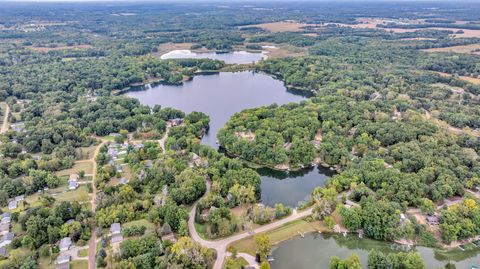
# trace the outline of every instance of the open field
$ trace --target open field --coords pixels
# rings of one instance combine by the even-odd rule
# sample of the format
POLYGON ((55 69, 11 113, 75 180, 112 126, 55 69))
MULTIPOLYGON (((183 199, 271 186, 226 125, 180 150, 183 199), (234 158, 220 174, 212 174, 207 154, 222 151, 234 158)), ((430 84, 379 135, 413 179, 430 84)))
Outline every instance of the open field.
POLYGON ((72 191, 68 191, 60 193, 54 197, 57 201, 58 202, 67 201, 74 202, 72 201, 85 202, 90 201, 90 196, 88 192, 88 187, 85 185, 80 185, 76 190, 72 191))
MULTIPOLYGON (((480 78, 476 78, 465 76, 459 76, 458 78, 460 79, 476 85, 480 85, 480 78)), ((448 77, 453 76, 453 75, 446 73, 433 71, 433 72, 445 77, 448 77)))
MULTIPOLYGON (((327 231, 326 227, 322 223, 318 221, 312 222, 308 222, 304 220, 295 220, 275 229, 271 230, 266 233, 270 240, 273 245, 277 244, 281 242, 289 239, 293 237, 298 236, 298 233, 305 233, 319 231, 327 231)), ((249 237, 231 244, 240 252, 247 253, 251 255, 255 255, 255 243, 253 237, 249 237)))
POLYGON ((29 46, 26 48, 39 52, 43 52, 45 53, 51 51, 67 50, 78 49, 88 49, 93 47, 90 45, 75 45, 73 46, 66 46, 48 47, 39 47, 29 46))
POLYGON ((68 176, 71 174, 77 173, 77 175, 80 171, 84 171, 86 175, 87 174, 92 174, 93 172, 93 166, 92 162, 76 162, 72 168, 59 171, 55 174, 58 176, 68 176))
POLYGON ((76 155, 79 160, 86 160, 91 159, 94 155, 95 150, 97 146, 95 144, 94 146, 78 148, 76 151, 76 155))
MULTIPOLYGON (((392 21, 391 19, 373 18, 357 18, 356 20, 360 23, 355 25, 341 24, 335 24, 344 27, 350 27, 356 29, 378 29, 396 33, 416 32, 415 31, 432 29, 439 30, 448 30, 454 32, 451 36, 459 38, 465 38, 480 37, 480 30, 461 29, 453 28, 443 28, 438 27, 422 28, 407 29, 399 28, 385 28, 377 27, 378 24, 384 24, 392 21), (455 33, 460 30, 464 33, 455 33)), ((421 20, 398 20, 398 22, 419 24, 424 22, 421 20)))
POLYGON ((452 47, 436 48, 425 49, 422 51, 431 52, 446 52, 463 53, 480 54, 480 51, 474 51, 476 50, 480 50, 480 44, 470 44, 471 45, 450 46, 452 47))
POLYGON ((311 26, 318 26, 314 24, 297 23, 299 22, 289 21, 282 21, 280 22, 265 23, 261 24, 249 25, 241 27, 239 28, 252 27, 258 27, 266 31, 273 32, 296 32, 303 31, 304 27, 311 26))

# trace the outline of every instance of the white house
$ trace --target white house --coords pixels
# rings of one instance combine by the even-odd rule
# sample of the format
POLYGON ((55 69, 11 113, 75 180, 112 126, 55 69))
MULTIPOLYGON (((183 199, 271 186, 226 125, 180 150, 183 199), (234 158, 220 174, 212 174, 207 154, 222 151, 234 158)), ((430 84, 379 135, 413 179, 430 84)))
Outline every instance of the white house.
POLYGON ((78 182, 76 181, 69 181, 68 185, 68 189, 71 190, 76 190, 78 186, 78 182))
POLYGON ((6 212, 2 214, 1 224, 2 223, 10 223, 11 221, 11 214, 8 212, 6 212))

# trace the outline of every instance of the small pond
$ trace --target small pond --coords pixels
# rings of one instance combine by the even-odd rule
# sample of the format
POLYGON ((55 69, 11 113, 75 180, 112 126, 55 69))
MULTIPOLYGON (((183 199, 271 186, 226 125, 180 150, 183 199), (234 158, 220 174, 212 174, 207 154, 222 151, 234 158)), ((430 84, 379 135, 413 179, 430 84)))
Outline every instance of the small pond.
MULTIPOLYGON (((345 237, 339 234, 327 235, 328 234, 309 233, 303 238, 298 236, 294 238, 281 243, 274 248, 273 255, 275 259, 272 265, 272 269, 287 269, 296 268, 298 269, 329 268, 329 261, 332 256, 337 256, 343 259, 354 253, 358 255, 362 264, 363 268, 367 268, 367 260, 369 251, 375 249, 384 253, 393 252, 392 243, 379 241, 368 239, 361 239, 354 235, 348 235, 345 237)), ((466 251, 456 250, 448 252, 425 247, 415 247, 414 251, 418 251, 425 261, 427 268, 437 268, 442 267, 450 261, 455 264, 457 269, 470 269, 472 265, 480 265, 480 248, 466 251)))
POLYGON ((202 59, 206 58, 210 59, 223 61, 227 64, 247 64, 256 62, 262 60, 268 56, 262 52, 256 53, 244 51, 237 51, 221 53, 212 52, 198 53, 193 52, 189 50, 174 50, 161 55, 161 59, 187 59, 185 58, 194 59, 202 59))
POLYGON ((266 168, 257 169, 262 178, 261 189, 262 190, 261 195, 262 203, 269 206, 273 206, 277 203, 281 203, 285 205, 293 208, 308 200, 313 189, 318 186, 323 186, 326 180, 330 178, 335 173, 327 168, 319 166, 317 167, 306 168, 298 171, 290 171, 288 172, 278 171, 266 168))

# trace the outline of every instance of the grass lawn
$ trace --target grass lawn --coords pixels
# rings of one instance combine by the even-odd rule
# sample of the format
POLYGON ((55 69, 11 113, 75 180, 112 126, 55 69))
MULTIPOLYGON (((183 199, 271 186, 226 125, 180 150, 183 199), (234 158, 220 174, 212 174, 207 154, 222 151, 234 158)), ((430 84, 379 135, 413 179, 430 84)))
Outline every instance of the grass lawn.
POLYGON ((38 260, 38 264, 40 269, 51 269, 55 268, 55 259, 52 259, 52 257, 40 257, 38 260))
POLYGON ((208 239, 208 237, 206 235, 206 226, 198 223, 195 223, 195 228, 197 232, 202 239, 208 239))
POLYGON ((70 263, 70 269, 88 269, 88 261, 86 260, 75 260, 70 263))
POLYGON ((87 257, 89 252, 89 250, 87 249, 82 249, 78 251, 78 256, 81 257, 87 257))
POLYGON ((138 226, 145 226, 146 228, 145 234, 147 234, 155 232, 156 226, 154 223, 152 223, 145 219, 140 219, 142 220, 137 220, 125 223, 122 226, 122 228, 125 228, 130 227, 135 225, 138 226))
POLYGON ((240 269, 244 268, 241 266, 245 266, 249 265, 247 261, 245 259, 241 258, 239 258, 233 259, 229 257, 226 262, 224 267, 222 268, 227 269, 240 269))
POLYGON ((72 168, 59 171, 55 174, 58 176, 68 176, 75 173, 77 174, 81 171, 83 170, 85 173, 86 174, 92 174, 93 170, 93 163, 91 162, 83 162, 79 163, 75 163, 73 167, 72 168))
MULTIPOLYGON (((266 232, 267 236, 271 239, 270 240, 273 246, 274 245, 298 235, 299 232, 304 233, 318 231, 326 231, 327 229, 322 222, 316 221, 312 222, 308 222, 304 220, 296 220, 285 224, 273 230, 266 232)), ((239 252, 243 252, 247 253, 251 255, 255 255, 256 246, 253 237, 249 237, 233 243, 232 246, 236 248, 239 252)))
POLYGON ((102 139, 113 142, 114 141, 114 137, 109 135, 107 136, 100 137, 102 138, 102 139))
POLYGON ((68 191, 60 193, 54 197, 57 201, 58 202, 67 201, 74 202, 72 201, 85 202, 90 201, 90 197, 88 191, 88 189, 86 185, 80 185, 76 190, 72 191, 68 191))

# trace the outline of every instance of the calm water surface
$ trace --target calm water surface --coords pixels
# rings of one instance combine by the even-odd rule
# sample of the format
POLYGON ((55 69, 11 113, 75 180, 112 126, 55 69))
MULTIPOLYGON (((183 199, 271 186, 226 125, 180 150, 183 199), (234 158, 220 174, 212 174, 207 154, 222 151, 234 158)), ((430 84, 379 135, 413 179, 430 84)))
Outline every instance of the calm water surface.
MULTIPOLYGON (((272 264, 272 269, 289 269, 293 268, 300 269, 311 269, 315 268, 322 269, 329 268, 330 257, 337 256, 341 258, 345 258, 354 253, 358 254, 363 267, 367 267, 368 254, 370 250, 375 249, 384 253, 392 252, 391 243, 378 241, 367 239, 360 239, 355 235, 349 235, 345 237, 337 234, 333 235, 327 235, 315 233, 305 234, 305 238, 297 237, 282 243, 274 249, 273 254, 275 260, 272 264)), ((480 265, 480 249, 466 251, 454 250, 449 252, 423 247, 416 247, 414 250, 420 253, 425 261, 427 268, 437 268, 442 267, 450 261, 455 264, 457 269, 470 269, 472 265, 480 265)))
POLYGON ((132 91, 127 93, 128 96, 139 99, 141 103, 151 106, 158 104, 164 107, 170 107, 179 109, 187 113, 194 111, 200 111, 206 113, 210 118, 210 128, 208 132, 202 140, 202 143, 218 148, 216 137, 217 133, 234 113, 239 112, 245 109, 259 107, 276 103, 280 105, 292 102, 299 102, 306 98, 286 90, 282 82, 262 73, 256 73, 249 71, 243 72, 224 72, 213 74, 196 76, 190 81, 186 82, 181 85, 160 85, 141 91, 132 91))
MULTIPOLYGON (((245 109, 258 107, 276 103, 280 105, 292 102, 300 102, 307 97, 286 90, 282 82, 264 74, 246 71, 244 72, 224 72, 215 74, 195 76, 192 80, 177 86, 173 85, 159 85, 145 90, 128 92, 128 96, 139 99, 141 103, 151 106, 158 104, 164 107, 173 107, 186 112, 199 111, 203 112, 210 116, 210 128, 207 134, 202 138, 202 143, 217 148, 216 137, 217 133, 234 113, 239 112, 245 109)), ((317 168, 311 168, 296 172, 285 173, 266 169, 258 170, 262 176, 262 202, 271 206, 279 202, 292 207, 297 206, 299 202, 306 200, 315 186, 322 186, 329 175, 329 171, 317 168)))
POLYGON ((174 50, 162 55, 161 54, 161 59, 185 59, 187 58, 202 59, 206 58, 215 60, 219 60, 223 61, 227 64, 247 64, 256 62, 261 60, 267 57, 265 53, 253 53, 245 51, 237 51, 225 53, 205 52, 207 53, 196 53, 189 50, 174 50))
POLYGON ((326 180, 332 176, 333 172, 330 170, 319 166, 303 169, 299 171, 289 172, 276 171, 271 169, 265 168, 257 169, 262 178, 261 187, 261 195, 262 203, 273 207, 276 203, 282 203, 286 206, 295 207, 308 200, 313 189, 318 186, 323 186, 326 180))

